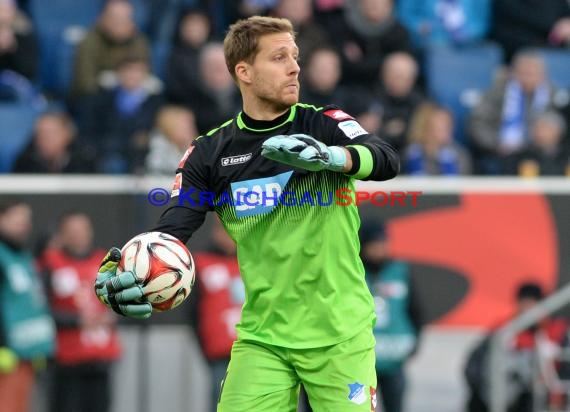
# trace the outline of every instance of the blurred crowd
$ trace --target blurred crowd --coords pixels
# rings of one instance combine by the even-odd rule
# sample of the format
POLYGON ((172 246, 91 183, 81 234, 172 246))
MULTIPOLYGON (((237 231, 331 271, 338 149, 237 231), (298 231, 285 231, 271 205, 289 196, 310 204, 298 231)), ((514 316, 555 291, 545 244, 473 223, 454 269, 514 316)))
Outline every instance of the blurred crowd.
POLYGON ((570 175, 570 72, 552 78, 548 51, 557 49, 570 65, 570 4, 565 0, 299 0, 86 0, 81 2, 30 0, 0 0, 0 122, 4 124, 0 133, 0 173, 28 173, 171 174, 191 141, 237 114, 241 108, 239 95, 225 64, 221 40, 229 24, 242 17, 257 14, 285 17, 293 21, 301 54, 301 101, 318 106, 336 104, 357 118, 364 128, 385 138, 400 151, 403 175, 570 175), (467 53, 489 50, 478 59, 486 61, 485 81, 473 85, 473 90, 462 90, 458 82, 476 78, 475 66, 462 68, 433 65, 443 49, 455 59, 467 53), (441 89, 450 87, 451 97, 443 98, 441 89), (436 85, 435 76, 443 77, 443 87, 436 85))
MULTIPOLYGON (((93 277, 106 251, 95 246, 93 224, 89 214, 75 210, 63 211, 40 243, 32 251, 28 248, 34 212, 26 202, 16 200, 0 204, 0 367, 0 412, 27 412, 32 404, 34 383, 41 376, 44 410, 51 412, 110 412, 115 391, 112 384, 114 366, 123 354, 115 314, 98 301, 93 291, 93 277)), ((421 348, 423 331, 426 324, 426 302, 418 294, 421 272, 418 266, 392 256, 390 223, 369 218, 363 220, 359 235, 366 280, 374 299, 377 319, 373 329, 376 339, 376 367, 378 383, 378 409, 384 412, 404 412, 408 387, 407 364, 421 348)), ((219 221, 213 218, 206 249, 193 254, 196 267, 196 281, 186 308, 187 320, 196 338, 204 360, 209 368, 209 410, 215 411, 222 381, 228 365, 245 295, 234 244, 219 221)), ((558 315, 544 315, 532 326, 521 331, 508 341, 504 352, 507 374, 505 398, 509 412, 530 412, 534 410, 567 411, 570 407, 570 338, 569 320, 558 315)), ((535 308, 550 292, 531 277, 513 291, 513 315, 499 322, 468 351, 464 365, 464 379, 469 392, 464 412, 488 412, 493 370, 490 361, 491 341, 500 328, 515 317, 535 308)), ((307 397, 301 392, 299 412, 311 412, 307 397)))

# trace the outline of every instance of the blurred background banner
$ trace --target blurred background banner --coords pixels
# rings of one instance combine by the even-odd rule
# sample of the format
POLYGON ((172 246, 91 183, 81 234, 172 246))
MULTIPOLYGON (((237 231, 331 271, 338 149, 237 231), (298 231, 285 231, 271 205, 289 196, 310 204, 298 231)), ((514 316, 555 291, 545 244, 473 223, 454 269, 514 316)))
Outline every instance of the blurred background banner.
MULTIPOLYGON (((356 189, 365 191, 400 192, 419 191, 415 207, 409 194, 400 204, 376 206, 369 201, 360 203, 361 216, 367 219, 387 221, 391 239, 391 254, 412 264, 421 275, 417 278, 419 295, 427 322, 434 326, 449 327, 492 328, 513 314, 513 292, 518 284, 527 281, 538 281, 549 293, 570 280, 570 256, 563 252, 570 247, 570 186, 565 178, 544 178, 536 180, 523 180, 515 178, 399 178, 387 183, 360 182, 356 189)), ((93 217, 96 244, 104 247, 123 244, 134 235, 147 230, 155 223, 163 208, 151 205, 147 194, 154 188, 170 189, 172 178, 106 177, 77 176, 64 178, 7 176, 0 178, 0 198, 5 199, 25 199, 35 211, 35 227, 47 232, 53 228, 56 217, 67 210, 81 210, 93 217)), ((187 244, 193 253, 205 249, 208 243, 211 223, 209 219, 187 244)), ((153 323, 188 323, 187 311, 177 310, 151 318, 153 323)), ((47 233, 36 231, 33 243, 38 244, 47 233)))

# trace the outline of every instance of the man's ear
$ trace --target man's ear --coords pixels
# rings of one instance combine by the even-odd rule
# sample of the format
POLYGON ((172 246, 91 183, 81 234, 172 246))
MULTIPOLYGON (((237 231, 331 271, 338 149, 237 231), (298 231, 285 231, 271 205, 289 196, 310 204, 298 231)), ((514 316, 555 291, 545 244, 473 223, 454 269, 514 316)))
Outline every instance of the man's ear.
POLYGON ((243 61, 240 61, 235 67, 235 72, 238 80, 239 80, 244 83, 249 84, 252 82, 251 73, 251 66, 247 63, 243 61))

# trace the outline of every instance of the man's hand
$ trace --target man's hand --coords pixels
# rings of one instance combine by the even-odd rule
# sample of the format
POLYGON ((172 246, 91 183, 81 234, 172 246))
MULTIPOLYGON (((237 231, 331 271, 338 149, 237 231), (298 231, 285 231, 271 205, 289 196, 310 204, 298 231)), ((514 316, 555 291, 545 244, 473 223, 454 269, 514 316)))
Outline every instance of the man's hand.
POLYGON ((123 272, 118 275, 116 274, 118 263, 122 257, 119 248, 113 247, 109 251, 101 263, 95 283, 95 292, 100 301, 117 313, 121 315, 141 319, 148 318, 152 312, 152 308, 151 304, 140 300, 143 296, 142 287, 136 283, 136 276, 131 272, 123 272))
POLYGON ((310 136, 303 134, 294 134, 289 136, 285 135, 274 136, 268 139, 262 144, 262 155, 267 158, 296 167, 312 171, 330 170, 340 172, 344 171, 347 163, 347 150, 338 146, 328 146, 310 136))

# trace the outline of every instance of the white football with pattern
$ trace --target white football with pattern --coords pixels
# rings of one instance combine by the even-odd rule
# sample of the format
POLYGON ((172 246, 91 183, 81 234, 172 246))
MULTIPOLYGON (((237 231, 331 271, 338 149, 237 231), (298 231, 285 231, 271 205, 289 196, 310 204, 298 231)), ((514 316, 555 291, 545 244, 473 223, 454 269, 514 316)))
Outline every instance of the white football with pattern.
POLYGON ((154 312, 163 312, 174 308, 181 304, 190 294, 195 280, 195 268, 193 259, 191 254, 184 244, 176 238, 165 233, 157 232, 147 232, 136 236, 126 243, 122 250, 122 257, 118 267, 118 273, 129 271, 133 272, 138 282, 142 286, 145 300, 151 303, 154 312))

